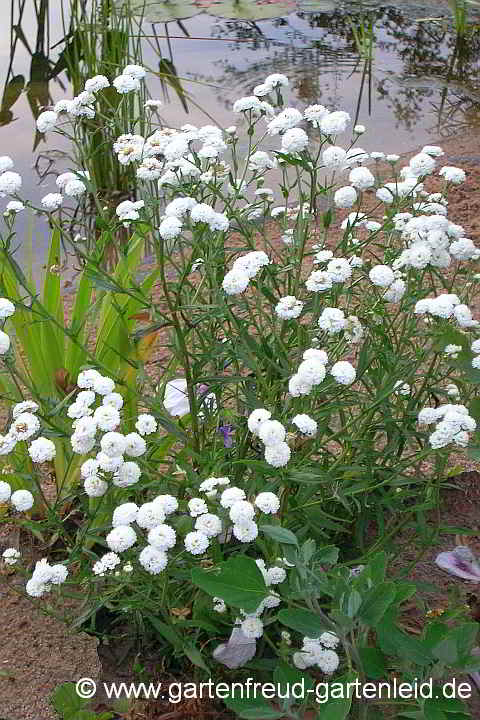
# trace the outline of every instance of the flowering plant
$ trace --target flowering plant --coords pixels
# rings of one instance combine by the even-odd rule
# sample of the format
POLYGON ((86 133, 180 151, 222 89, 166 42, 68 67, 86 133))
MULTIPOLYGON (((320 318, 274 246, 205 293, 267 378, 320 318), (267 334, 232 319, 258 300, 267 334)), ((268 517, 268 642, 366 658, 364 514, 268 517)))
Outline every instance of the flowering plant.
MULTIPOLYGON (((33 387, 26 376, 17 379, 11 422, 0 442, 0 453, 6 460, 0 498, 9 508, 8 518, 42 535, 56 531, 63 539, 53 558, 39 560, 25 590, 35 598, 70 582, 81 585, 85 608, 79 622, 85 622, 104 606, 122 618, 149 625, 174 651, 203 669, 221 664, 237 670, 261 653, 267 661, 330 675, 340 667, 364 673, 360 650, 347 637, 358 630, 366 655, 368 632, 386 619, 381 652, 394 652, 388 637, 396 615, 386 614, 412 594, 412 588, 386 581, 383 570, 371 565, 354 580, 332 545, 350 532, 362 554, 373 522, 379 530, 378 551, 420 507, 434 507, 451 450, 468 446, 476 429, 477 405, 471 400, 480 377, 479 323, 469 310, 474 284, 458 289, 458 278, 480 255, 462 228, 447 218, 449 192, 465 178, 461 168, 442 167, 442 193, 426 189, 443 150, 429 145, 400 168, 398 156, 366 151, 356 145, 364 126, 356 126, 346 148, 337 145, 349 126, 349 114, 320 106, 275 108, 289 79, 276 73, 232 107, 246 129, 246 148, 236 127, 156 127, 149 100, 140 116, 146 135, 136 135, 137 117, 112 146, 120 165, 135 169, 139 193, 111 207, 98 204, 98 219, 109 238, 132 232, 113 277, 104 269, 102 237, 94 251, 69 235, 67 204, 88 195, 96 202, 95 178, 86 165, 58 176, 57 191, 43 198, 42 207, 59 238, 85 263, 81 281, 101 297, 103 315, 93 356, 85 339, 74 341, 85 349, 60 402, 52 402, 51 388, 33 387), (144 283, 138 281, 139 242, 145 239, 154 247, 154 268, 144 283), (147 337, 167 349, 150 368, 134 350, 147 337), (53 495, 46 497, 44 469, 60 455, 53 495), (198 652, 204 635, 218 639, 214 652, 198 652), (285 634, 282 624, 304 635, 301 645, 285 634), (82 519, 73 533, 66 524, 71 512, 82 519), (278 189, 265 185, 270 175, 278 189)), ((111 82, 104 75, 91 78, 78 98, 61 101, 38 117, 39 132, 70 128, 95 116, 98 96, 111 85, 126 104, 144 81, 145 69, 132 64, 111 82)), ((10 247, 16 217, 29 204, 20 198, 21 181, 9 158, 1 158, 0 193, 14 197, 7 206, 3 253, 14 276, 17 269, 10 247)), ((9 335, 17 313, 34 313, 40 301, 10 296, 0 300, 0 352, 6 371, 13 372, 17 350, 9 335)), ((473 664, 468 651, 443 661, 465 669, 473 664)), ((429 650, 428 661, 416 645, 418 664, 430 667, 440 658, 429 650)), ((5 563, 20 566, 17 549, 6 550, 5 563)), ((397 627, 395 638, 413 653, 414 645, 397 627)), ((45 322, 53 322, 52 307, 47 301, 41 306, 45 322)))

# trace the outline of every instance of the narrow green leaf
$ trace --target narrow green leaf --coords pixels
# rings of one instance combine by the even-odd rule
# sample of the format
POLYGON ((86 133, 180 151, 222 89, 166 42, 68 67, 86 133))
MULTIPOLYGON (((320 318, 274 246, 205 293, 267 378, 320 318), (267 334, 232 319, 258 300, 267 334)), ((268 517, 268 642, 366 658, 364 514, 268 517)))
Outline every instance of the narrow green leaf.
POLYGON ((66 337, 65 369, 66 368, 73 380, 77 377, 80 367, 87 362, 87 355, 85 351, 81 346, 85 344, 86 340, 86 325, 91 303, 92 290, 92 286, 86 274, 82 273, 76 290, 75 301, 71 314, 70 329, 79 344, 75 343, 70 339, 66 337))
POLYGON ((45 310, 58 322, 59 327, 48 320, 41 322, 41 331, 42 351, 49 374, 54 376, 55 371, 64 367, 64 355, 65 337, 63 329, 64 325, 64 319, 63 302, 61 297, 60 280, 60 273, 54 269, 60 265, 61 259, 60 232, 56 230, 52 232, 49 254, 45 271, 43 295, 43 303, 45 310))
POLYGON ((144 611, 144 615, 146 616, 153 627, 156 631, 174 647, 178 650, 182 649, 182 640, 179 634, 171 627, 153 615, 144 611))
POLYGON ((209 673, 210 671, 203 658, 201 653, 198 649, 191 645, 185 645, 183 649, 184 653, 193 664, 209 673))

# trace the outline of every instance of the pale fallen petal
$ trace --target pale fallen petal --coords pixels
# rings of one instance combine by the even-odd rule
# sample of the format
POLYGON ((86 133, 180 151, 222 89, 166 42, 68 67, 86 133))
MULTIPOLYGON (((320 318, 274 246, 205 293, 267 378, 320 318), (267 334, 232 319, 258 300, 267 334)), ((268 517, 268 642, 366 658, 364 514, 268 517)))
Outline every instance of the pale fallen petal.
POLYGON ((213 652, 214 659, 232 669, 238 668, 246 664, 255 656, 256 650, 256 640, 248 638, 245 636, 240 628, 234 628, 227 643, 220 644, 213 652))
POLYGON ((435 561, 439 567, 454 575, 463 579, 469 580, 477 583, 480 582, 480 565, 468 546, 457 546, 454 550, 441 553, 438 555, 435 561))

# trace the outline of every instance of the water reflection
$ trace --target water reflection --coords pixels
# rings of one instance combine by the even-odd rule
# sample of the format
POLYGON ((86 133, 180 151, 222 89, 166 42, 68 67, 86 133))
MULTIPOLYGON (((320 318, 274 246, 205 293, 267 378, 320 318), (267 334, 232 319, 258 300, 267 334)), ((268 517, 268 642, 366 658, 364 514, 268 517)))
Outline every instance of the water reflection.
MULTIPOLYGON (((397 8, 388 7, 371 11, 367 14, 352 15, 336 11, 329 14, 300 14, 275 21, 273 25, 289 43, 267 38, 253 24, 228 21, 217 22, 212 30, 217 38, 236 38, 229 47, 230 56, 216 64, 222 69, 221 86, 239 88, 246 92, 263 78, 267 67, 289 73, 296 98, 306 104, 318 101, 328 105, 341 104, 342 84, 356 77, 357 93, 354 115, 356 119, 371 117, 375 126, 375 113, 384 105, 391 109, 396 125, 411 132, 428 122, 428 130, 441 136, 448 136, 478 122, 478 107, 480 103, 480 89, 478 77, 480 53, 480 30, 474 26, 466 37, 458 35, 443 23, 417 21, 397 8), (366 36, 366 28, 371 28, 371 55, 366 55, 359 46, 359 37, 366 36), (245 66, 237 59, 247 51, 261 53, 261 57, 245 66), (315 39, 297 25, 299 19, 310 29, 317 31, 315 39)), ((232 100, 221 92, 217 98, 226 105, 232 100)))
MULTIPOLYGON (((220 87, 216 95, 217 108, 208 106, 209 114, 215 116, 215 109, 228 108, 236 95, 247 93, 271 70, 286 71, 292 80, 292 101, 305 104, 317 101, 330 105, 351 104, 356 119, 370 117, 375 125, 375 114, 386 105, 394 116, 396 125, 410 131, 420 124, 425 127, 425 117, 435 118, 435 123, 428 126, 429 130, 448 135, 476 121, 476 106, 480 101, 480 90, 477 85, 479 65, 480 31, 473 26, 466 36, 459 36, 443 22, 421 22, 404 9, 386 7, 357 11, 353 8, 319 13, 296 12, 286 17, 264 22, 214 19, 197 16, 189 20, 166 23, 140 23, 132 34, 145 35, 142 45, 145 56, 157 55, 158 74, 167 104, 180 105, 183 115, 189 112, 189 95, 201 108, 204 92, 198 81, 220 87), (198 35, 219 41, 210 45, 198 39, 198 35), (185 78, 198 83, 185 85, 185 78), (367 41, 370 54, 364 55, 367 41)), ((85 72, 72 74, 72 65, 85 64, 84 43, 89 35, 73 25, 71 20, 86 21, 85 2, 78 0, 74 3, 80 11, 70 18, 68 32, 60 28, 66 21, 61 0, 12 0, 9 56, 0 111, 0 126, 7 126, 16 120, 15 110, 20 97, 25 96, 33 118, 53 102, 51 86, 55 82, 64 93, 69 83, 77 93, 85 77, 85 72), (52 12, 57 37, 53 43, 51 36, 52 12)), ((99 37, 103 28, 107 34, 101 48, 116 47, 125 52, 125 42, 118 42, 110 3, 99 1, 99 12, 109 15, 107 24, 99 22, 99 37)), ((35 150, 42 138, 36 133, 32 143, 35 150)), ((108 57, 111 67, 117 58, 108 57)))
MULTIPOLYGON (((284 72, 292 80, 287 102, 301 108, 314 102, 347 110, 355 120, 368 126, 369 132, 361 139, 364 149, 402 152, 438 138, 469 129, 478 125, 480 98, 478 75, 480 60, 480 30, 471 24, 465 34, 458 34, 451 23, 426 21, 425 16, 435 14, 431 7, 424 10, 406 4, 384 7, 346 4, 340 8, 331 2, 305 0, 300 7, 321 8, 322 12, 297 11, 283 17, 266 20, 228 20, 201 13, 189 19, 185 3, 175 3, 178 19, 169 21, 158 3, 154 4, 159 21, 154 22, 117 12, 120 0, 24 0, 10 0, 10 27, 0 27, 0 51, 5 69, 0 116, 1 153, 11 154, 24 178, 26 194, 35 201, 53 189, 55 172, 69 151, 68 143, 59 144, 58 136, 37 134, 34 121, 41 110, 62 98, 80 93, 86 78, 98 72, 113 76, 129 59, 144 63, 152 71, 148 86, 149 96, 164 99, 160 121, 169 126, 215 122, 225 127, 232 124, 231 107, 234 99, 248 93, 271 72, 284 72), (37 187, 30 186, 32 162, 37 172, 37 187)), ((92 168, 99 187, 134 194, 135 175, 122 175, 110 152, 96 152, 96 166, 92 168)), ((101 127, 88 127, 89 135, 99 149, 110 147, 110 139, 101 127)), ((121 134, 113 125, 108 132, 121 134)), ((214 4, 205 0, 210 13, 214 4)))
MULTIPOLYGON (((15 120, 13 109, 23 92, 24 93, 31 111, 33 121, 37 118, 43 108, 51 104, 52 100, 49 87, 51 81, 56 81, 65 92, 65 84, 61 81, 60 76, 65 67, 61 61, 62 53, 55 63, 50 57, 50 27, 49 0, 35 0, 32 5, 25 0, 12 0, 10 12, 10 46, 7 72, 4 81, 0 117, 0 125, 7 125, 15 120), (28 79, 22 74, 15 74, 17 55, 19 48, 29 59, 28 79), (31 22, 31 13, 33 9, 34 23, 31 22)), ((35 131, 33 150, 37 148, 43 136, 35 131)))

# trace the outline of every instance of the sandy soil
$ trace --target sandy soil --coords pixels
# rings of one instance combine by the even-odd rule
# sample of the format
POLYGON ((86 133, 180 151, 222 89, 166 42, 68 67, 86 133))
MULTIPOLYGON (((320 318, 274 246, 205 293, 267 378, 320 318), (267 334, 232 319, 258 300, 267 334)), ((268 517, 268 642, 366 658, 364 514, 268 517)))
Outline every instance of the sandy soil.
POLYGON ((49 699, 54 689, 63 682, 74 681, 86 676, 96 680, 100 673, 100 663, 98 658, 97 639, 84 633, 72 634, 65 624, 44 614, 27 598, 15 591, 15 585, 0 577, 0 621, 2 629, 2 641, 0 645, 0 716, 6 720, 53 720, 58 717, 50 704, 49 699))
MULTIPOLYGON (((63 623, 41 613, 41 604, 35 605, 15 591, 16 577, 3 575, 0 579, 0 626, 2 630, 2 642, 0 646, 0 717, 4 720, 55 720, 56 716, 48 701, 52 691, 60 682, 73 681, 85 676, 96 679, 103 675, 97 651, 97 640, 83 633, 72 634, 63 623)), ((480 134, 470 134, 439 142, 446 152, 441 164, 457 165, 467 170, 467 183, 452 193, 449 208, 449 217, 455 222, 462 224, 476 244, 480 245, 480 194, 478 190, 480 175, 480 134)), ((435 555, 443 549, 450 549, 455 542, 455 535, 443 535, 440 546, 427 548, 409 578, 436 585, 437 590, 432 593, 425 592, 412 607, 409 623, 413 631, 421 629, 425 606, 430 609, 444 606, 450 589, 461 587, 465 598, 471 588, 468 584, 455 580, 437 568, 433 563, 435 555)), ((462 526, 474 530, 477 534, 466 541, 480 553, 480 475, 474 472, 464 472, 451 481, 459 488, 444 492, 441 513, 441 525, 462 526)), ((172 714, 166 707, 149 703, 148 708, 139 703, 137 718, 175 718, 186 720, 190 717, 226 717, 223 712, 219 715, 215 710, 196 707, 183 708, 172 714)), ((420 546, 418 539, 409 531, 397 539, 403 553, 395 563, 397 571, 407 566, 417 556, 420 546)), ((455 456, 452 464, 459 465, 466 471, 474 471, 478 465, 461 456, 455 456)), ((0 552, 13 542, 4 532, 0 536, 0 552)), ((114 663, 108 663, 103 672, 105 677, 114 678, 114 663)), ((427 185, 435 190, 435 179, 427 185)), ((432 524, 438 521, 433 516, 427 521, 432 524)), ((477 704, 475 712, 480 718, 480 709, 477 704)), ((480 296, 476 308, 480 313, 480 296)))

